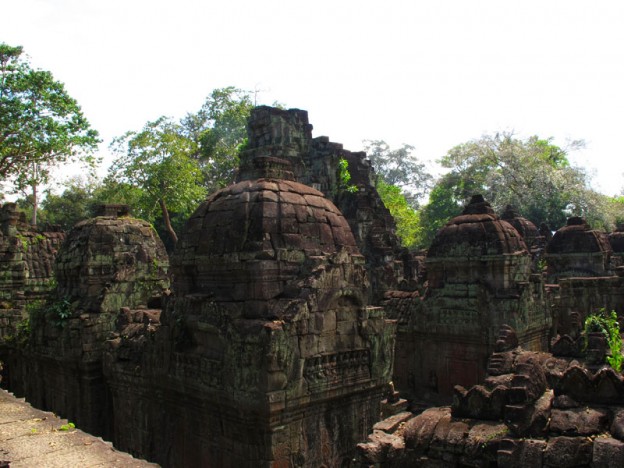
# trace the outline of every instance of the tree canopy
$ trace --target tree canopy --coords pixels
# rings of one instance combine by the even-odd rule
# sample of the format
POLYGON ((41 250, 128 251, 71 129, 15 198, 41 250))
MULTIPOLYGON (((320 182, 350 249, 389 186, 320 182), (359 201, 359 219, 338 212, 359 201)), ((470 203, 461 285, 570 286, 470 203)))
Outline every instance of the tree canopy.
POLYGON ((406 144, 397 149, 392 149, 384 140, 364 140, 365 149, 377 176, 376 189, 386 207, 394 218, 397 228, 397 234, 403 246, 408 248, 417 246, 422 235, 418 210, 421 200, 429 190, 432 179, 431 175, 415 155, 413 146, 406 144))
POLYGON ((497 212, 501 212, 506 205, 510 204, 516 207, 523 216, 537 224, 545 223, 553 230, 565 224, 567 217, 574 214, 587 217, 588 221, 604 225, 604 220, 597 219, 596 215, 601 211, 606 200, 589 188, 589 179, 585 171, 570 164, 567 156, 569 151, 582 146, 582 141, 572 142, 569 148, 562 148, 553 144, 551 139, 543 139, 533 136, 523 140, 515 137, 512 133, 497 133, 453 147, 440 161, 441 165, 449 171, 436 182, 430 194, 429 201, 420 214, 425 235, 422 242, 429 244, 438 229, 452 217, 460 213, 463 206, 473 194, 480 193, 489 201, 497 212))
POLYGON ((392 149, 384 140, 364 140, 365 150, 377 175, 387 184, 394 185, 400 188, 412 208, 417 209, 420 201, 431 188, 432 177, 414 153, 415 148, 407 143, 396 149, 392 149))
POLYGON ((234 180, 239 161, 239 153, 241 146, 245 144, 247 135, 246 130, 246 124, 253 105, 250 94, 240 89, 231 86, 213 90, 197 113, 186 115, 180 122, 182 134, 192 142, 193 148, 191 155, 199 164, 204 175, 204 183, 209 193, 229 185, 234 180))
POLYGON ((164 226, 174 245, 177 240, 176 231, 207 194, 215 191, 233 182, 238 166, 240 148, 246 141, 246 123, 252 107, 250 94, 235 87, 228 87, 213 90, 197 113, 190 113, 178 122, 163 116, 149 123, 139 132, 131 131, 114 139, 110 147, 117 156, 105 181, 101 196, 112 201, 122 201, 131 205, 139 216, 156 224, 159 220, 156 211, 160 212, 164 226))
POLYGON ((134 208, 145 219, 153 219, 155 210, 160 210, 166 229, 174 244, 177 242, 177 235, 171 223, 169 211, 190 215, 207 193, 202 183, 202 173, 196 160, 192 159, 193 142, 184 136, 180 125, 165 116, 147 123, 140 132, 131 131, 113 140, 110 147, 117 156, 110 169, 108 178, 111 186, 117 184, 117 193, 135 199, 134 208))
POLYGON ((98 133, 91 127, 77 103, 66 91, 62 83, 55 80, 50 72, 31 68, 30 64, 24 55, 22 47, 13 47, 4 43, 0 43, 0 141, 0 181, 12 183, 15 191, 23 191, 30 187, 34 200, 33 224, 36 224, 37 198, 37 186, 48 181, 51 168, 67 162, 79 161, 92 166, 97 164, 93 154, 99 142, 98 133))
POLYGON ((398 186, 386 183, 384 180, 380 180, 377 185, 377 190, 385 205, 393 217, 397 226, 397 234, 403 246, 409 248, 417 246, 422 234, 422 228, 419 221, 419 213, 410 206, 403 192, 398 186))

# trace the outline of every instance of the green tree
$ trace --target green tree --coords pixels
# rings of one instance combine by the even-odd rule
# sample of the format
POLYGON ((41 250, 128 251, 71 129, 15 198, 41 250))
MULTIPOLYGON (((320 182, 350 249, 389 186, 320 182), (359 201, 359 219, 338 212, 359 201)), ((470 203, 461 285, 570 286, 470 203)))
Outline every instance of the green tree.
POLYGON ((68 95, 62 83, 55 80, 49 71, 32 69, 24 55, 22 47, 13 47, 0 42, 0 127, 0 181, 11 182, 16 193, 30 191, 33 205, 32 224, 36 224, 39 199, 38 187, 48 182, 52 168, 65 163, 78 161, 92 167, 96 165, 97 161, 93 154, 99 142, 98 133, 91 128, 76 101, 68 95))
POLYGON ((190 155, 198 161, 204 175, 204 183, 209 193, 213 192, 230 184, 234 181, 239 162, 239 154, 241 147, 245 145, 247 136, 246 129, 246 124, 253 105, 250 93, 234 87, 226 87, 213 90, 197 113, 185 116, 181 121, 182 133, 194 144, 190 155))
POLYGON ((177 235, 172 225, 170 211, 189 215, 207 194, 202 184, 202 173, 197 162, 189 156, 194 148, 194 142, 185 136, 180 125, 165 116, 152 122, 148 122, 140 132, 129 132, 113 140, 110 147, 117 156, 110 169, 107 181, 109 185, 116 186, 118 196, 135 199, 134 207, 144 219, 154 220, 154 210, 160 210, 166 229, 174 244, 177 243, 177 235))
POLYGON ((384 140, 365 140, 364 143, 366 152, 376 173, 385 183, 399 187, 410 204, 414 209, 418 209, 420 199, 424 197, 431 187, 432 177, 414 153, 414 147, 405 143, 399 149, 391 149, 384 140))
POLYGON ((591 222, 592 213, 600 212, 600 197, 589 188, 589 179, 583 170, 570 164, 567 157, 568 152, 583 146, 583 141, 574 141, 565 149, 554 145, 551 139, 541 139, 535 136, 522 140, 509 133, 496 133, 459 145, 451 149, 439 162, 448 170, 436 183, 430 195, 429 202, 422 210, 421 217, 425 241, 430 242, 437 231, 453 216, 457 215, 473 194, 481 192, 498 213, 508 204, 514 205, 522 215, 538 224, 544 222, 554 229, 564 225, 567 217, 573 214, 585 216, 591 222))
POLYGON ((48 190, 44 199, 41 203, 41 210, 44 214, 44 219, 47 223, 60 226, 63 230, 68 231, 78 222, 94 216, 95 206, 98 202, 98 194, 102 189, 102 183, 94 179, 85 179, 78 176, 70 179, 64 184, 64 191, 60 194, 56 194, 48 190))
POLYGON ((418 212, 410 206, 403 192, 398 186, 386 183, 384 180, 380 180, 377 185, 377 190, 385 205, 395 220, 397 227, 397 235, 400 239, 403 246, 409 248, 413 248, 421 243, 422 229, 420 225, 418 212))

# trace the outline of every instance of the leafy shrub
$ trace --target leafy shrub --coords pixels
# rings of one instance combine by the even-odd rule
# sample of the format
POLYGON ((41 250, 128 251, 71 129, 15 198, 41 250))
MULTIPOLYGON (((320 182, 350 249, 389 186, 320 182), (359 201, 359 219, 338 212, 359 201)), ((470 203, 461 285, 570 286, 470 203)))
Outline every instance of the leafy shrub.
POLYGON ((591 314, 585 319, 584 327, 585 335, 585 346, 587 346, 587 334, 591 332, 601 332, 605 337, 612 355, 606 357, 607 363, 617 372, 621 372, 624 359, 622 355, 622 341, 617 313, 613 310, 608 314, 604 308, 597 313, 591 314))

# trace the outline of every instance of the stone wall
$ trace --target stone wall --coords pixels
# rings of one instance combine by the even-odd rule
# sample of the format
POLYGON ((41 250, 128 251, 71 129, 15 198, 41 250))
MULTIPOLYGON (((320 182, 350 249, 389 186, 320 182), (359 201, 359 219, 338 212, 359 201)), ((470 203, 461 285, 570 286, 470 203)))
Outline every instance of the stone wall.
POLYGON ((14 203, 7 203, 0 207, 0 311, 0 341, 16 336, 16 324, 25 317, 25 308, 27 304, 44 299, 55 285, 54 274, 54 264, 57 252, 65 236, 63 232, 58 231, 50 232, 35 228, 26 223, 24 213, 18 211, 14 203))
POLYGON ((610 277, 580 277, 561 279, 553 302, 555 306, 552 311, 556 322, 555 332, 561 334, 568 334, 578 321, 582 324, 587 316, 592 313, 596 313, 603 309, 609 312, 615 310, 619 317, 624 317, 624 277, 612 276, 610 277), (576 315, 572 324, 571 317, 572 313, 576 315))
POLYGON ((374 171, 365 153, 345 150, 341 144, 332 142, 325 136, 312 138, 312 128, 306 111, 296 109, 284 110, 267 107, 258 107, 252 115, 249 124, 249 147, 260 156, 277 156, 291 160, 294 175, 301 182, 319 190, 338 207, 348 221, 360 251, 364 255, 371 283, 370 296, 374 303, 379 304, 385 291, 405 286, 408 282, 406 271, 410 269, 406 264, 407 252, 401 246, 396 234, 396 227, 393 219, 381 200, 375 188, 375 176, 374 171), (354 192, 348 191, 341 184, 339 176, 340 159, 346 160, 351 177, 350 184, 358 189, 354 192))
POLYGON ((403 413, 378 423, 366 442, 359 445, 359 466, 399 467, 410 466, 437 467, 489 466, 510 467, 615 467, 624 465, 624 419, 621 404, 624 393, 624 380, 621 374, 602 364, 586 364, 583 355, 568 357, 532 352, 504 346, 488 360, 488 375, 483 384, 470 388, 456 387, 452 407, 429 408, 420 414, 403 413))
POLYGON ((261 108, 251 116, 250 149, 242 156, 239 182, 212 195, 191 217, 172 257, 173 295, 167 299, 158 323, 147 324, 130 311, 131 319, 124 320, 106 347, 105 373, 110 386, 115 417, 114 441, 120 448, 167 466, 343 466, 353 457, 355 444, 363 438, 380 416, 382 396, 392 374, 395 324, 385 319, 383 309, 368 305, 369 287, 367 268, 345 217, 323 193, 296 180, 300 168, 304 167, 301 155, 308 140, 297 133, 304 121, 302 112, 261 108))
POLYGON ((17 349, 19 357, 11 366, 16 377, 9 384, 9 389, 25 395, 30 403, 40 408, 57 412, 93 434, 110 437, 112 424, 109 393, 102 372, 102 356, 104 343, 113 329, 121 306, 145 307, 150 303, 159 302, 159 297, 168 285, 168 259, 163 245, 153 228, 147 222, 129 217, 126 207, 121 209, 108 206, 106 214, 76 224, 59 250, 56 260, 57 286, 48 300, 29 311, 29 334, 23 344, 17 349))
POLYGON ((3 386, 15 386, 15 391, 22 393, 21 376, 18 364, 20 360, 17 350, 27 338, 30 328, 28 311, 37 307, 46 301, 56 284, 54 276, 54 264, 57 253, 65 237, 63 232, 38 229, 27 223, 23 212, 18 211, 15 204, 7 203, 0 207, 0 361, 5 361, 3 386))
POLYGON ((470 386, 485 379, 486 362, 495 345, 499 329, 503 323, 511 323, 515 327, 522 346, 535 350, 547 350, 552 318, 547 305, 541 276, 532 273, 532 259, 521 236, 510 224, 496 216, 488 203, 478 195, 465 208, 463 214, 451 220, 437 235, 426 256, 426 271, 427 285, 424 295, 386 302, 390 317, 396 316, 395 307, 399 306, 408 313, 398 310, 399 322, 394 381, 400 391, 411 398, 435 401, 450 399, 454 384, 470 386))
POLYGON ((568 219, 567 225, 559 229, 547 245, 544 257, 547 263, 547 273, 548 281, 555 283, 561 278, 582 277, 613 276, 611 257, 613 252, 607 236, 604 232, 591 228, 583 218, 577 217, 572 217, 568 219))

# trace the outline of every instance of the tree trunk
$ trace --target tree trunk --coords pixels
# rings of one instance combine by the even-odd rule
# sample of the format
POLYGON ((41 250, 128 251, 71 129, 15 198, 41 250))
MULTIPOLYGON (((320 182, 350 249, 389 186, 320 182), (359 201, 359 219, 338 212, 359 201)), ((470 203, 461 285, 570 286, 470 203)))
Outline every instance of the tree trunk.
POLYGON ((159 201, 166 229, 170 236, 173 242, 174 246, 177 244, 178 238, 171 224, 168 210, 165 201, 161 198, 159 201))
POLYGON ((38 225, 37 224, 37 220, 38 202, 37 183, 33 181, 32 186, 33 204, 33 208, 31 220, 31 224, 34 226, 38 225))

